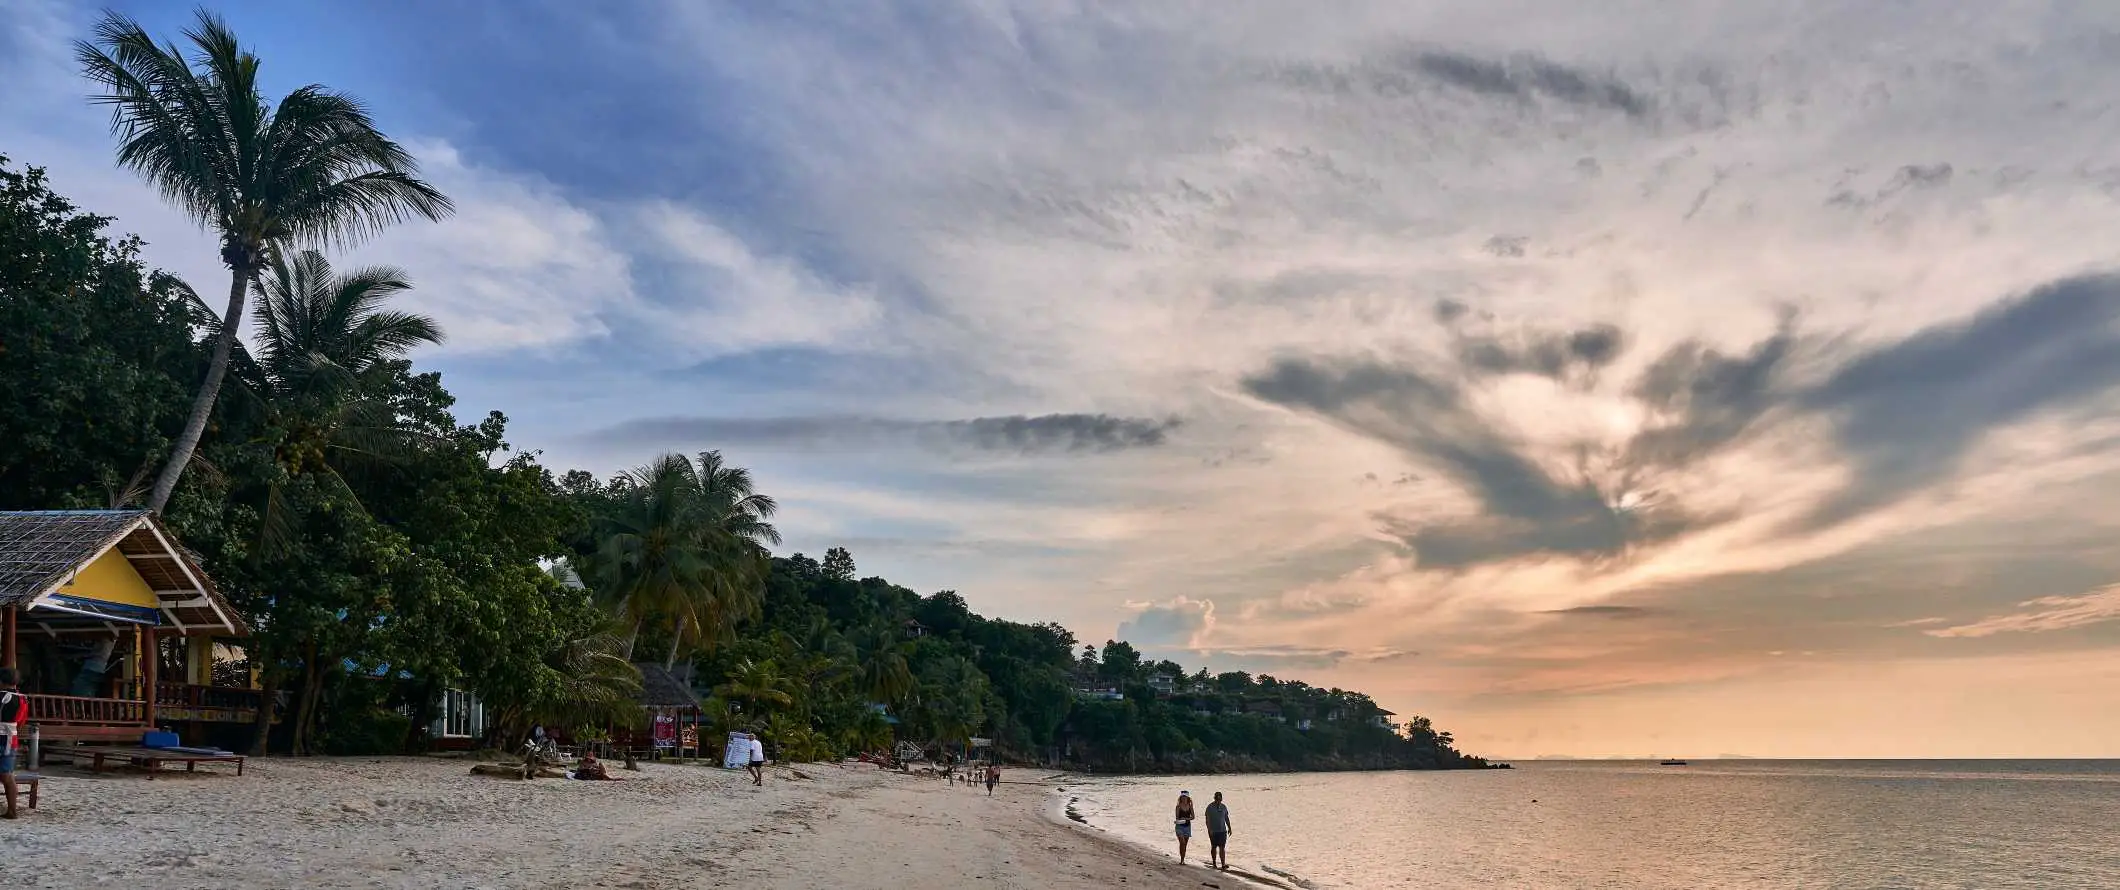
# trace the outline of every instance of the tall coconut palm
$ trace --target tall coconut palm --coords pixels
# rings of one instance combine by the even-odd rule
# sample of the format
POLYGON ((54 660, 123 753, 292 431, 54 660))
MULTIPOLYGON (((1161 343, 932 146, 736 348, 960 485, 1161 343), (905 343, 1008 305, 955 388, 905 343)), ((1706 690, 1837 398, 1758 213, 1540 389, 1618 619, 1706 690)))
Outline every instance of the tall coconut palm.
POLYGON ((771 498, 754 492, 747 470, 725 466, 718 452, 706 452, 696 464, 684 455, 670 454, 625 475, 617 487, 615 502, 595 523, 595 550, 586 556, 584 568, 599 593, 632 624, 634 638, 650 620, 666 625, 673 639, 666 663, 673 663, 683 643, 693 635, 710 644, 726 638, 739 620, 757 614, 768 564, 763 547, 780 539, 768 521, 777 507, 771 498))
POLYGON ((91 100, 111 107, 118 163, 139 173, 171 203, 219 236, 221 260, 232 272, 226 306, 215 334, 212 356, 186 422, 150 492, 148 508, 164 508, 203 436, 224 380, 250 285, 283 244, 353 243, 412 216, 438 220, 453 210, 450 200, 417 176, 417 163, 404 148, 382 135, 359 100, 317 85, 302 86, 272 104, 258 90, 259 59, 245 49, 222 19, 202 9, 184 34, 190 53, 176 43, 159 44, 135 20, 112 13, 97 24, 94 40, 77 43, 76 54, 86 76, 104 89, 91 100))

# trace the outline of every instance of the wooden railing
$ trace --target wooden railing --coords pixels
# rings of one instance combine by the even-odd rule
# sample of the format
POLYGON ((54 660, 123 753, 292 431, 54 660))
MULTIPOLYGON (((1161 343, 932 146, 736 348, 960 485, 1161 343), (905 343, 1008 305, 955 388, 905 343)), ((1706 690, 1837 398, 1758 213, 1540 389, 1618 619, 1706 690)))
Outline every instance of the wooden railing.
MULTIPOLYGON (((260 690, 181 683, 163 682, 155 684, 157 717, 161 720, 198 720, 228 722, 254 719, 263 698, 260 690)), ((119 696, 142 697, 143 685, 135 681, 122 681, 116 685, 119 696)))
POLYGON ((34 694, 28 694, 28 722, 55 725, 99 725, 103 726, 132 725, 144 726, 148 723, 145 702, 134 699, 112 698, 95 698, 34 694))

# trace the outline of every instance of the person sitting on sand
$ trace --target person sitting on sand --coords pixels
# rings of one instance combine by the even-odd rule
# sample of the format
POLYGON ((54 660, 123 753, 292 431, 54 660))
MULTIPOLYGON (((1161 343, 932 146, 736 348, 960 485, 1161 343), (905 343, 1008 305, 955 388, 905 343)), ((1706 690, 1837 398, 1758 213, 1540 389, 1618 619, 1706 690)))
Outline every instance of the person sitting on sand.
POLYGON ((1213 801, 1205 810, 1205 819, 1211 847, 1210 852, 1210 867, 1217 867, 1226 871, 1228 867, 1226 848, 1226 841, 1231 829, 1228 809, 1223 800, 1222 792, 1214 792, 1213 801))
POLYGON ((1191 824, 1195 816, 1194 804, 1187 791, 1181 791, 1175 810, 1175 827, 1181 865, 1185 863, 1188 845, 1191 834, 1191 824))
POLYGON ((574 778, 580 780, 611 780, 603 763, 592 753, 584 751, 574 773, 574 778))
POLYGON ((998 765, 989 765, 986 770, 985 775, 985 784, 988 796, 991 797, 995 787, 998 783, 1000 779, 1001 771, 998 765))

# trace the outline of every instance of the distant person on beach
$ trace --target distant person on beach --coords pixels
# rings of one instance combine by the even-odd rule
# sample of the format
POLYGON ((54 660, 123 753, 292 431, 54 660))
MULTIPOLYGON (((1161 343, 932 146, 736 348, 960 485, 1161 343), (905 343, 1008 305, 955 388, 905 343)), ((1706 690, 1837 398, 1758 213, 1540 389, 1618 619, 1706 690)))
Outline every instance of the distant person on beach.
POLYGON ((1213 801, 1205 810, 1205 820, 1211 847, 1210 854, 1210 867, 1218 867, 1224 870, 1228 869, 1226 843, 1230 830, 1229 812, 1221 792, 1214 792, 1213 801))
POLYGON ((762 742, 755 733, 748 733, 749 758, 748 768, 754 779, 754 785, 763 786, 763 768, 766 762, 762 742))
POLYGON ((1188 791, 1181 791, 1175 810, 1175 826, 1181 865, 1185 863, 1195 812, 1193 803, 1188 791))
POLYGON ((6 807, 0 818, 17 819, 17 784, 15 774, 17 755, 17 736, 21 724, 27 716, 27 698, 16 689, 17 676, 14 668, 0 666, 0 787, 4 787, 6 807))
POLYGON ((585 750, 582 754, 574 773, 574 778, 578 780, 610 780, 606 767, 594 754, 585 750))
POLYGON ((995 787, 1000 779, 1001 771, 998 765, 989 765, 986 770, 985 775, 985 784, 988 796, 991 797, 995 787))

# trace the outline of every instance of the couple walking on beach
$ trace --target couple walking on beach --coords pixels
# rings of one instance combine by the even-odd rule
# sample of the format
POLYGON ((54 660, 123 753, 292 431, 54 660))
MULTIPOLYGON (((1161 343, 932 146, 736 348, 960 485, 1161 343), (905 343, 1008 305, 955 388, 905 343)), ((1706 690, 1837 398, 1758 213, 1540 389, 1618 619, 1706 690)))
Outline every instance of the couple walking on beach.
MULTIPOLYGON (((1228 808, 1224 803, 1222 792, 1215 792, 1212 803, 1206 807, 1205 816, 1210 844, 1210 867, 1217 867, 1224 870, 1228 869, 1226 845, 1231 826, 1228 808)), ((1189 791, 1181 791, 1175 810, 1176 830, 1181 865, 1185 863, 1195 812, 1189 791)))

